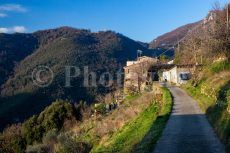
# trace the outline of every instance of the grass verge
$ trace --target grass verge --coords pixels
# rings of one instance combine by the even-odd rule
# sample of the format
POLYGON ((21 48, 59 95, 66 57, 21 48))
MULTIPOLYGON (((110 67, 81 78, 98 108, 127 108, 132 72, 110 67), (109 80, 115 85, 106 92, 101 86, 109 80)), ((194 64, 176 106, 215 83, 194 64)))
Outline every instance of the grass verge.
POLYGON ((170 93, 167 88, 162 88, 163 96, 161 102, 159 102, 153 101, 149 108, 146 109, 141 113, 136 118, 132 120, 119 131, 118 132, 113 134, 113 135, 108 141, 107 145, 103 145, 103 144, 91 151, 95 153, 103 152, 112 153, 117 152, 121 153, 124 152, 140 152, 145 153, 150 152, 153 150, 154 146, 161 135, 162 132, 165 126, 171 111, 172 103, 172 98, 170 93))
POLYGON ((230 83, 229 78, 227 78, 221 77, 221 72, 220 75, 215 75, 211 77, 210 77, 205 81, 200 84, 196 87, 193 87, 191 84, 187 84, 184 88, 198 103, 201 109, 205 112, 208 119, 217 134, 225 146, 228 153, 230 153, 230 100, 230 83), (214 79, 215 83, 209 83, 213 81, 214 79), (207 87, 205 88, 201 89, 203 88, 201 87, 207 87), (209 94, 211 93, 216 93, 214 94, 209 94), (206 86, 211 86, 211 89, 210 87, 206 86))

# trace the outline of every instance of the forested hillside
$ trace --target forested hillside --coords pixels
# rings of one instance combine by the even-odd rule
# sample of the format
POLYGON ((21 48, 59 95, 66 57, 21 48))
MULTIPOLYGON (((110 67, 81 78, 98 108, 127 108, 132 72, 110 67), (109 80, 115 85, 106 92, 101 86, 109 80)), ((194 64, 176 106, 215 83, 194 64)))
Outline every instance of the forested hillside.
POLYGON ((105 87, 98 83, 96 87, 90 87, 88 88, 83 86, 83 72, 84 66, 88 66, 89 72, 95 72, 97 75, 97 81, 99 81, 100 74, 104 72, 110 72, 115 80, 117 71, 122 69, 127 60, 132 60, 136 59, 138 49, 142 50, 144 55, 152 55, 153 51, 147 49, 138 43, 120 34, 110 31, 92 33, 87 30, 82 30, 66 27, 62 27, 62 28, 40 31, 30 34, 20 34, 18 37, 17 34, 8 35, 4 35, 4 39, 12 39, 0 44, 2 49, 6 48, 7 54, 1 57, 7 59, 9 64, 2 62, 5 64, 2 68, 8 72, 3 78, 5 81, 1 88, 0 111, 1 127, 10 122, 21 120, 31 115, 41 111, 44 107, 48 105, 53 101, 57 99, 66 99, 77 102, 81 100, 86 101, 89 103, 95 102, 96 97, 103 95, 118 87, 114 84, 108 88, 105 87), (45 88, 40 88, 33 83, 31 76, 34 69, 43 65, 48 67, 53 71, 54 77, 52 84, 45 88), (81 75, 71 80, 71 87, 65 87, 65 66, 77 66, 81 71, 81 75), (24 35, 25 39, 17 38, 24 35), (18 61, 17 65, 14 61, 18 61), (21 46, 25 48, 20 48, 21 46))
POLYGON ((16 34, 12 35, 10 34, 6 34, 0 33, 0 86, 4 83, 13 72, 14 67, 23 59, 30 54, 37 48, 38 44, 38 42, 36 38, 31 34, 16 34))

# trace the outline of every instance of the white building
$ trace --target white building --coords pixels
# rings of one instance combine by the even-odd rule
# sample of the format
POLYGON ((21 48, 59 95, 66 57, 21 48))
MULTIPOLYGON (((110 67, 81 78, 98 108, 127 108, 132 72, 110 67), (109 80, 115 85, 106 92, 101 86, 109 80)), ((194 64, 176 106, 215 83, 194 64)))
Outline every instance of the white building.
POLYGON ((177 84, 177 85, 184 84, 190 79, 191 75, 191 69, 187 67, 183 66, 175 66, 175 67, 167 71, 164 71, 162 77, 163 81, 166 81, 177 84))
POLYGON ((174 60, 170 60, 172 61, 167 62, 167 64, 173 64, 174 62, 174 60))

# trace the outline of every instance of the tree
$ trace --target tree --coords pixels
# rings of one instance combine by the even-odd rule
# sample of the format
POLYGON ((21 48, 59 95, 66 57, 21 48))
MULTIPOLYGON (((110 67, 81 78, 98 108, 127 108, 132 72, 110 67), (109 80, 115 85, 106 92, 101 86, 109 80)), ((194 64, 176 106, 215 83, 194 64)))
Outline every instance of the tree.
POLYGON ((11 126, 7 128, 6 128, 2 134, 0 134, 0 153, 24 153, 24 152, 26 148, 26 142, 22 134, 21 125, 22 124, 15 124, 11 126))

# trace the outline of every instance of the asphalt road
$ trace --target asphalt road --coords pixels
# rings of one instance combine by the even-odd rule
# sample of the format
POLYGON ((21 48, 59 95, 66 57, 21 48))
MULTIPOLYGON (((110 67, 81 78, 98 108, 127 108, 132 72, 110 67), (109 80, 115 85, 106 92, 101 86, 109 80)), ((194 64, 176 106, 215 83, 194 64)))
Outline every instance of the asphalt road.
POLYGON ((196 102, 181 89, 177 87, 168 87, 170 90, 174 98, 174 103, 173 110, 162 136, 157 143, 154 153, 225 153, 224 147, 219 140, 213 130, 206 118, 204 113, 202 113, 196 102))

